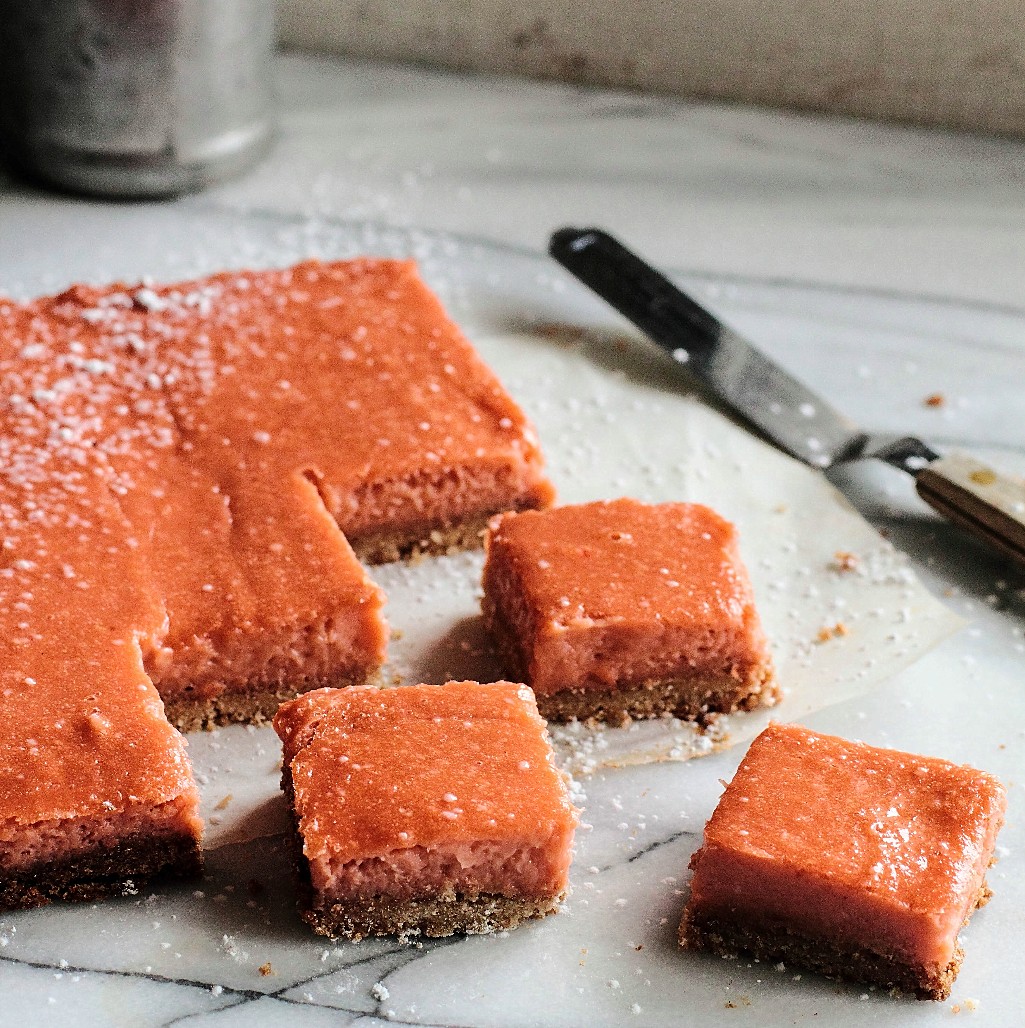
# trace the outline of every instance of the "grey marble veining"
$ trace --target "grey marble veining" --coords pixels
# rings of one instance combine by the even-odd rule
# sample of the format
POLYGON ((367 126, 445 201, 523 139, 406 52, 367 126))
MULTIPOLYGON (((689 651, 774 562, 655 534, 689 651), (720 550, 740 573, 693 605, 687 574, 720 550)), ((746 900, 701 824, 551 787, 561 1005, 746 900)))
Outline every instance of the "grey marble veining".
MULTIPOLYGON (((769 350, 872 430, 912 430, 943 445, 967 445, 1025 474, 1025 434, 1020 385, 1025 373, 1025 204, 1018 144, 572 89, 289 56, 282 64, 286 119, 273 159, 246 179, 183 203, 183 211, 246 210, 354 221, 437 230, 539 250, 550 228, 572 220, 601 222, 671 268, 769 350), (936 391, 948 401, 934 410, 921 402, 936 391)), ((954 1002, 978 1001, 971 1024, 1018 1025, 1025 894, 1022 771, 1025 766, 1025 581, 923 510, 906 480, 885 470, 857 466, 835 476, 862 512, 911 554, 924 581, 968 620, 965 629, 867 695, 813 714, 810 727, 985 767, 1010 784, 1011 813, 992 881, 996 896, 965 933, 966 962, 949 1004, 917 1004, 773 967, 680 954, 675 943, 690 853, 740 755, 736 750, 684 764, 600 772, 585 782, 585 816, 566 913, 502 936, 399 945, 393 939, 336 946, 309 933, 297 922, 287 859, 279 836, 211 850, 205 880, 103 904, 0 915, 0 1024, 21 1025, 417 1025, 826 1024, 946 1024, 954 1002)), ((109 209, 0 183, 0 291, 18 291, 29 276, 57 287, 84 269, 117 269, 118 254, 93 248, 109 209)), ((161 241, 145 237, 162 220, 143 206, 120 243, 126 263, 161 241)), ((270 755, 277 742, 263 729, 257 742, 270 755)))

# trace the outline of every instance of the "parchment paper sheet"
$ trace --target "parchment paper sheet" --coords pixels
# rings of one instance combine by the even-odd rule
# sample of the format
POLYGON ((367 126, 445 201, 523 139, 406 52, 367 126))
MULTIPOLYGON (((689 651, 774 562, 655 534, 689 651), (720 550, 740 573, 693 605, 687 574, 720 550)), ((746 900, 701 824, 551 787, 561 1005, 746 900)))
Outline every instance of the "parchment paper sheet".
MULTIPOLYGON (((637 723, 626 729, 592 729, 582 725, 552 728, 563 765, 577 775, 603 766, 685 759, 749 740, 772 718, 794 720, 824 706, 859 695, 916 659, 957 627, 960 621, 918 583, 906 560, 872 529, 819 473, 794 462, 725 417, 687 387, 670 363, 640 342, 605 331, 549 323, 501 331, 485 318, 462 322, 471 338, 536 422, 562 503, 628 495, 651 501, 681 499, 708 503, 736 524, 786 697, 773 709, 724 718, 707 734, 674 719, 637 723)), ((466 553, 407 565, 388 565, 371 571, 388 595, 387 613, 395 634, 385 678, 388 683, 443 682, 451 678, 494 679, 502 673, 490 656, 479 618, 481 553, 466 553)), ((235 727, 190 737, 191 753, 204 788, 209 848, 283 830, 284 809, 278 794, 279 748, 271 730, 235 727)))

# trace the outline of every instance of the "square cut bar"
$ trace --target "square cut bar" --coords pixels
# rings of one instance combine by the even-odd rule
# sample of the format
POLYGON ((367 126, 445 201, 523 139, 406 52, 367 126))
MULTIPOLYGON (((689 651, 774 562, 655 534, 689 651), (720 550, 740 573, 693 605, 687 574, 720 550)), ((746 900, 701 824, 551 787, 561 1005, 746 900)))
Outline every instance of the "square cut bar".
POLYGON ((947 998, 963 957, 957 934, 974 910, 991 897, 985 881, 1006 806, 1005 788, 992 776, 969 767, 817 734, 799 726, 772 724, 755 740, 705 828, 704 843, 692 858, 691 895, 680 926, 680 945, 727 955, 746 953, 766 961, 783 961, 829 975, 938 1000, 947 998))
POLYGON ((572 842, 577 819, 565 779, 554 764, 544 724, 528 687, 507 683, 454 682, 384 689, 317 690, 281 706, 273 722, 284 747, 282 786, 292 807, 301 915, 319 934, 357 939, 382 934, 441 936, 501 930, 556 911, 567 889, 572 842))
POLYGON ((534 689, 542 715, 551 720, 586 718, 614 721, 668 714, 700 721, 714 715, 774 703, 778 698, 771 661, 733 526, 705 506, 683 503, 645 504, 629 498, 495 517, 486 538, 487 556, 483 576, 483 614, 510 677, 525 681, 534 689))

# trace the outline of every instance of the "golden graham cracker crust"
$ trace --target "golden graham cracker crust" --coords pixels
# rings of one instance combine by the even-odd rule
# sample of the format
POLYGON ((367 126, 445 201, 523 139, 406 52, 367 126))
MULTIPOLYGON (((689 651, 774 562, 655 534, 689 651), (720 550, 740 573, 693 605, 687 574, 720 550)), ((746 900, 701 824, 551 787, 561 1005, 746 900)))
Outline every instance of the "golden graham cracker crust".
POLYGON ((428 899, 397 900, 387 897, 376 897, 347 904, 336 903, 324 909, 306 907, 300 916, 316 933, 334 938, 342 937, 357 940, 370 936, 396 935, 403 939, 419 936, 446 937, 456 934, 485 934, 514 928, 526 920, 542 918, 559 910, 563 896, 532 899, 483 894, 467 897, 454 894, 428 899))
POLYGON ((0 876, 0 910, 25 909, 47 905, 56 901, 92 901, 118 895, 132 895, 158 881, 187 879, 202 873, 202 858, 197 840, 189 835, 173 838, 138 835, 120 840, 113 848, 102 847, 91 853, 82 854, 66 861, 46 862, 39 866, 0 876))
POLYGON ((375 673, 369 679, 359 673, 348 679, 329 675, 327 680, 308 679, 262 690, 242 692, 225 692, 213 697, 195 698, 186 695, 175 698, 165 703, 165 713, 168 719, 178 730, 186 733, 202 729, 211 730, 216 727, 234 723, 262 725, 270 722, 280 705, 308 691, 324 687, 338 688, 380 684, 380 673, 375 673))
POLYGON ((717 715, 777 704, 781 694, 771 668, 764 668, 745 681, 731 675, 701 676, 692 679, 663 681, 657 680, 607 691, 595 689, 568 690, 537 698, 539 712, 549 721, 591 720, 623 726, 635 719, 647 719, 669 714, 682 720, 711 723, 717 715))
POLYGON ((415 561, 426 556, 444 556, 464 551, 480 549, 488 522, 495 512, 491 512, 454 524, 427 526, 416 532, 387 532, 373 533, 350 541, 355 553, 360 560, 369 565, 377 565, 401 561, 415 561))

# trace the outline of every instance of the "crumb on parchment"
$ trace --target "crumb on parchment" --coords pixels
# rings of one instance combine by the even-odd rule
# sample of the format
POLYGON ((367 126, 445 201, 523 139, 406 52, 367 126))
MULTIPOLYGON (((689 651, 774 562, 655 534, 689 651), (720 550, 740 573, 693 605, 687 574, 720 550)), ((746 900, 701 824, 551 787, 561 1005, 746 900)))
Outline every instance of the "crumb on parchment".
POLYGON ((855 571, 859 567, 860 559, 854 552, 840 550, 835 553, 831 566, 833 570, 841 573, 855 571))
POLYGON ((839 621, 832 625, 826 625, 820 628, 816 638, 818 643, 824 643, 837 638, 849 635, 849 629, 844 622, 839 621))

